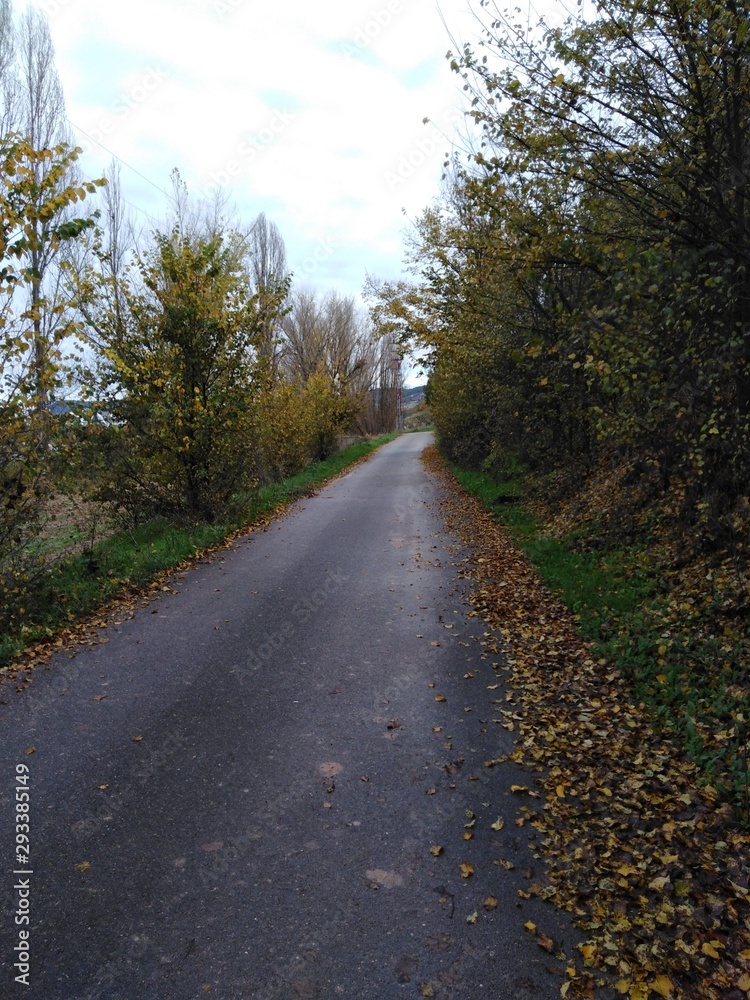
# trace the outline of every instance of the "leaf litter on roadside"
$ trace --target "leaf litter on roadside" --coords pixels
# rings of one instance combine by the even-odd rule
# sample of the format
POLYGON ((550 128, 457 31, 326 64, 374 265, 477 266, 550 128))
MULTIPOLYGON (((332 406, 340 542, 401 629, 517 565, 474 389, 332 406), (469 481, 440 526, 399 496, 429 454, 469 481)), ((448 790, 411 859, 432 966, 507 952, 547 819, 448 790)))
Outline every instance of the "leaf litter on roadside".
MULTIPOLYGON (((472 581, 474 608, 491 630, 484 635, 486 653, 502 658, 515 699, 516 740, 512 759, 537 771, 534 784, 545 802, 533 818, 537 849, 546 863, 548 885, 539 894, 570 914, 588 938, 568 960, 567 979, 560 991, 566 997, 595 997, 598 985, 635 1000, 653 997, 740 1000, 750 996, 750 835, 711 786, 698 787, 696 769, 676 744, 654 730, 644 706, 635 702, 626 680, 614 666, 594 656, 576 628, 572 613, 542 585, 529 561, 474 497, 464 492, 444 466, 435 447, 424 453, 425 466, 441 479, 446 491, 440 505, 448 527, 470 551, 460 574, 472 581)), ((533 790, 513 789, 522 798, 533 790)))

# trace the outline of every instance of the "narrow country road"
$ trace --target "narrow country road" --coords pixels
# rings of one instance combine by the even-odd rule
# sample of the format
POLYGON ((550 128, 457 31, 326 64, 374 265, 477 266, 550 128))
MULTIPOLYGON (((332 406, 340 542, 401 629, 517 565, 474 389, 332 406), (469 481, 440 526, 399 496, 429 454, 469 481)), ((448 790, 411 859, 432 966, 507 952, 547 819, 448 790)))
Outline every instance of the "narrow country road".
POLYGON ((482 644, 483 622, 471 616, 452 541, 439 515, 439 487, 419 461, 430 434, 404 435, 270 525, 173 580, 172 591, 159 594, 130 619, 105 629, 104 642, 72 655, 62 652, 19 694, 11 684, 0 689, 2 903, 0 997, 40 1000, 313 1000, 393 1000, 407 998, 543 1000, 559 996, 565 965, 538 945, 524 923, 531 920, 557 943, 574 940, 560 913, 538 899, 519 897, 542 874, 530 824, 516 825, 526 797, 510 792, 511 784, 533 785, 534 776, 510 764, 482 765, 512 749, 502 679, 482 644), (13 806, 17 763, 30 771, 29 986, 15 982, 19 899, 13 806))

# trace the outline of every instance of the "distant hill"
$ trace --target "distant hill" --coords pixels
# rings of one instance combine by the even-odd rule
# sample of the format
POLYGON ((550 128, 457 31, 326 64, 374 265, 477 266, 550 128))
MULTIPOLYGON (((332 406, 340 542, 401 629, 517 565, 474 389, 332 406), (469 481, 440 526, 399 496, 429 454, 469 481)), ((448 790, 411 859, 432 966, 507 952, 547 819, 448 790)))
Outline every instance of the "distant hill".
POLYGON ((405 411, 411 410, 419 406, 425 402, 425 385, 403 388, 403 406, 405 411))

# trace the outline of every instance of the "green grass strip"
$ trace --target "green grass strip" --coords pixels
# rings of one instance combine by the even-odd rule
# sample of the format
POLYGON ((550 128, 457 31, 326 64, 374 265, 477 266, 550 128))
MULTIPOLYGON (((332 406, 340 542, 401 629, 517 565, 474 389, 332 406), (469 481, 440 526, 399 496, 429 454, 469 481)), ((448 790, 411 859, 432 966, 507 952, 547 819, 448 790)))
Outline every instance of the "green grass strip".
POLYGON ((157 520, 131 530, 122 530, 102 540, 84 553, 55 563, 24 596, 24 610, 19 609, 20 624, 16 629, 0 634, 0 669, 8 665, 29 644, 49 637, 59 630, 94 612, 126 589, 145 587, 161 572, 173 569, 199 552, 219 545, 236 530, 247 527, 275 510, 304 496, 398 435, 394 433, 356 443, 328 459, 310 466, 288 479, 262 487, 248 499, 239 512, 218 523, 183 525, 157 520))
POLYGON ((522 473, 499 482, 486 472, 469 471, 448 465, 465 490, 474 493, 530 559, 543 582, 563 599, 578 621, 583 636, 591 642, 594 653, 616 664, 631 683, 635 699, 648 705, 654 724, 676 735, 702 773, 702 782, 715 784, 723 795, 733 800, 745 822, 750 825, 750 776, 747 750, 750 726, 743 706, 731 692, 741 683, 730 668, 716 669, 723 659, 739 661, 739 651, 717 650, 715 641, 692 642, 688 626, 682 639, 667 652, 662 634, 664 593, 660 593, 659 583, 663 576, 657 551, 646 546, 585 551, 577 535, 564 538, 552 537, 524 506, 525 487, 522 473), (719 752, 715 741, 705 735, 722 730, 729 734, 719 752))

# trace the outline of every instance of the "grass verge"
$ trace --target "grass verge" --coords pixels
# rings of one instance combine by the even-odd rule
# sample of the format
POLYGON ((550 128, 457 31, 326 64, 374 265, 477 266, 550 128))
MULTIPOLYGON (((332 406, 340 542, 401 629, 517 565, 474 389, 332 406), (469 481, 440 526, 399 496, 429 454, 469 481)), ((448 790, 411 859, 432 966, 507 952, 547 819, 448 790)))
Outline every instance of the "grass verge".
POLYGON ((118 531, 78 555, 58 562, 38 578, 24 596, 24 606, 19 608, 18 625, 0 634, 0 670, 7 667, 28 645, 42 641, 102 607, 109 600, 126 590, 144 588, 161 572, 174 569, 202 552, 219 546, 234 533, 245 529, 320 486, 398 435, 390 434, 356 443, 328 459, 310 466, 288 479, 262 487, 248 499, 240 511, 220 522, 208 524, 177 525, 164 521, 153 521, 136 529, 118 531))
POLYGON ((701 781, 714 785, 721 796, 733 802, 746 823, 750 824, 750 698, 748 692, 747 634, 717 614, 721 603, 711 582, 703 578, 697 591, 694 572, 691 580, 665 566, 657 543, 588 550, 580 544, 585 525, 566 537, 552 536, 524 502, 529 493, 521 473, 499 482, 486 472, 472 472, 450 465, 451 470, 464 488, 475 495, 530 559, 544 583, 561 596, 597 655, 615 663, 630 683, 636 697, 647 705, 656 725, 676 735, 701 772, 701 781))

